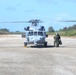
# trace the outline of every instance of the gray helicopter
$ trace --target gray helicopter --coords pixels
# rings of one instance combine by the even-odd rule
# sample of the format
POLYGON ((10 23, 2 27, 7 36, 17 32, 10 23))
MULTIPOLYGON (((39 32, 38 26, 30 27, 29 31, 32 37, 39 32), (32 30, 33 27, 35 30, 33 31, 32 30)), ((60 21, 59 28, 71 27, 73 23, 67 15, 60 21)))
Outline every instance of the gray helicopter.
POLYGON ((26 45, 31 44, 37 45, 42 44, 46 47, 47 47, 47 41, 45 40, 47 36, 48 37, 48 35, 46 33, 44 26, 39 26, 38 23, 42 23, 42 21, 37 19, 33 20, 35 19, 33 19, 29 21, 21 21, 7 22, 0 22, 1 23, 31 23, 33 25, 26 27, 28 28, 24 28, 25 32, 25 36, 23 33, 22 36, 22 37, 26 38, 26 41, 24 42, 24 46, 28 46, 26 45))
MULTIPOLYGON (((24 28, 25 32, 26 41, 24 42, 24 46, 27 46, 28 44, 41 45, 43 44, 46 48, 47 46, 47 41, 45 40, 47 36, 48 37, 48 35, 46 33, 44 26, 39 26, 38 23, 42 23, 42 21, 37 19, 35 20, 31 20, 27 22, 32 24, 33 25, 26 27, 28 28, 24 28)), ((24 35, 21 36, 24 37, 24 35)))

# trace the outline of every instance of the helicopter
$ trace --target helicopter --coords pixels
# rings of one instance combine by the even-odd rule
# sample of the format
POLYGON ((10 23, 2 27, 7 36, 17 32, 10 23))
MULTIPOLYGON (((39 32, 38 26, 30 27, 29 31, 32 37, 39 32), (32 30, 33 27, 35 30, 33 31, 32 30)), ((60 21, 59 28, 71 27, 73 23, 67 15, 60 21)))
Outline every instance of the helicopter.
POLYGON ((28 44, 41 45, 43 44, 46 48, 47 46, 47 41, 45 40, 47 36, 48 37, 47 33, 46 35, 45 27, 44 26, 40 26, 37 24, 42 23, 42 21, 38 19, 31 19, 33 20, 26 21, 22 21, 8 22, 0 22, 1 23, 31 23, 31 26, 26 26, 28 27, 24 28, 25 32, 25 34, 22 34, 22 38, 26 38, 26 41, 24 42, 24 46, 27 46, 28 44))
MULTIPOLYGON (((47 41, 45 41, 46 37, 48 37, 48 35, 46 33, 44 26, 38 26, 38 23, 42 23, 42 21, 37 19, 35 20, 31 20, 27 22, 32 24, 31 25, 31 26, 26 27, 28 28, 24 28, 25 32, 26 40, 24 43, 24 46, 27 46, 29 44, 40 45, 43 44, 46 48, 47 46, 47 41)), ((24 37, 24 35, 21 36, 24 37)))

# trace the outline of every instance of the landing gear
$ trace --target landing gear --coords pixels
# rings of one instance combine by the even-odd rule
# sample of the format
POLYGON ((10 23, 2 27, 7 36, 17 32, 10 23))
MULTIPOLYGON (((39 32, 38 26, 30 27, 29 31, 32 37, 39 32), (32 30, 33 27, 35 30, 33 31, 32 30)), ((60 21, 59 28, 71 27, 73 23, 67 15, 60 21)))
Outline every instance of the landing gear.
POLYGON ((24 46, 26 47, 27 46, 27 42, 24 42, 24 46))
POLYGON ((44 46, 47 47, 47 42, 44 42, 44 46))

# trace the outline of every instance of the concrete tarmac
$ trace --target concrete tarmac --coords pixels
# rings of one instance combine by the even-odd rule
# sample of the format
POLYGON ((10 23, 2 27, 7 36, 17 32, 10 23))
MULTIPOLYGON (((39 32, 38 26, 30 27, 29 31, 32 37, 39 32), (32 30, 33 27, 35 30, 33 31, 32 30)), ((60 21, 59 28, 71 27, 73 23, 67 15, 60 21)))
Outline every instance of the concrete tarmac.
POLYGON ((22 36, 18 35, 9 35, 7 36, 0 36, 0 75, 76 75, 76 38, 72 38, 68 37, 69 38, 62 37, 62 43, 63 43, 59 48, 53 47, 53 36, 51 36, 46 39, 48 42, 48 47, 45 48, 44 46, 32 46, 28 45, 28 47, 24 47, 24 41, 26 40, 20 37, 22 36))

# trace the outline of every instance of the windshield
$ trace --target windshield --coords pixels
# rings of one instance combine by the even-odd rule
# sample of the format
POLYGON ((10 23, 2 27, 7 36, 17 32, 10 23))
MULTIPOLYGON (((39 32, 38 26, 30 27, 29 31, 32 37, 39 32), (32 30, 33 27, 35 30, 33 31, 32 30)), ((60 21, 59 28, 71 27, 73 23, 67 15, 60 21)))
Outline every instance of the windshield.
POLYGON ((32 36, 33 34, 33 32, 29 32, 29 34, 27 35, 32 36))
POLYGON ((43 36, 43 32, 38 32, 38 35, 43 36))
POLYGON ((37 35, 37 32, 34 32, 34 35, 37 35))
POLYGON ((43 32, 30 32, 29 31, 28 36, 37 35, 43 36, 43 32))

